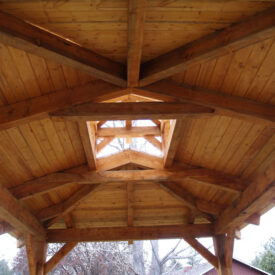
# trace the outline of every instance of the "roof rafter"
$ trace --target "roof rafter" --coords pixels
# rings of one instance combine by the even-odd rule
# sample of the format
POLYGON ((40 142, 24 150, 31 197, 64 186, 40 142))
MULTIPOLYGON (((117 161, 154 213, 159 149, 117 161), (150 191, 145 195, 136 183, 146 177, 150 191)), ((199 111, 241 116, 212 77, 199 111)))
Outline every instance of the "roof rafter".
POLYGON ((275 22, 275 8, 269 8, 268 10, 248 18, 242 22, 236 23, 226 28, 208 35, 154 59, 142 64, 141 69, 141 79, 139 83, 140 86, 144 86, 178 73, 190 66, 200 62, 226 54, 241 47, 252 44, 255 41, 269 37, 273 34, 274 36, 275 22))
POLYGON ((31 53, 59 63, 85 72, 95 77, 122 87, 126 87, 126 69, 124 65, 110 60, 76 44, 53 33, 40 28, 27 22, 10 15, 0 12, 0 42, 31 53))
POLYGON ((266 166, 264 173, 258 175, 243 192, 239 198, 231 205, 224 210, 219 217, 215 222, 215 230, 217 234, 223 233, 227 230, 231 228, 235 228, 245 223, 248 218, 253 214, 265 208, 270 202, 274 198, 275 188, 275 161, 273 157, 266 166))
POLYGON ((192 210, 196 213, 200 215, 210 221, 213 221, 213 216, 206 213, 205 209, 201 210, 199 208, 199 204, 196 202, 200 200, 199 199, 195 197, 187 190, 178 183, 174 182, 167 181, 165 182, 158 182, 159 185, 170 194, 177 199, 181 201, 185 204, 192 210))
POLYGON ((28 211, 24 209, 18 200, 0 183, 0 198, 1 196, 0 205, 0 218, 2 219, 10 225, 23 233, 27 234, 31 234, 35 236, 40 239, 44 239, 46 234, 45 230, 38 220, 28 211))
POLYGON ((102 101, 116 96, 124 92, 118 87, 100 80, 78 87, 59 91, 52 93, 5 106, 0 107, 0 129, 3 129, 16 126, 20 123, 26 123, 31 121, 35 119, 39 119, 44 117, 48 115, 48 113, 59 109, 91 101, 102 101))
POLYGON ((39 211, 36 216, 42 221, 45 221, 51 219, 50 221, 46 222, 46 226, 49 227, 64 216, 71 212, 74 208, 78 206, 79 203, 85 199, 94 191, 101 185, 97 184, 96 185, 86 186, 81 187, 81 188, 66 200, 60 203, 43 209, 39 211))
POLYGON ((140 71, 140 66, 142 51, 143 38, 144 28, 145 13, 146 5, 147 0, 129 0, 128 3, 128 48, 127 71, 127 81, 128 87, 133 87, 138 86, 139 77, 140 71))
POLYGON ((215 109, 215 114, 216 114, 234 117, 245 120, 255 123, 263 123, 267 125, 274 125, 275 119, 275 109, 273 105, 267 104, 262 103, 247 99, 239 97, 206 90, 195 88, 189 86, 183 85, 179 85, 169 81, 164 80, 145 87, 149 94, 151 92, 159 94, 163 94, 179 101, 186 102, 215 109))

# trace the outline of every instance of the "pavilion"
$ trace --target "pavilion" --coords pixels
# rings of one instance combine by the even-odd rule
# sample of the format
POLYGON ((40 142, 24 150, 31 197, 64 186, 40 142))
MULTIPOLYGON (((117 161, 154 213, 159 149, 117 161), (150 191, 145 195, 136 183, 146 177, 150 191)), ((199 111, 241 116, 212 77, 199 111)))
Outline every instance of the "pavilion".
POLYGON ((240 230, 248 224, 259 224, 260 216, 275 205, 275 1, 245 0, 177 0, 70 0, 66 1, 0 0, 0 234, 9 233, 18 239, 19 245, 26 245, 31 275, 46 275, 79 242, 183 238, 218 270, 219 275, 232 275, 232 258, 234 238, 240 238, 240 230), (135 138, 144 140, 158 151, 158 156, 130 148, 100 158, 100 152, 106 151, 119 138, 125 140, 129 146, 135 138), (66 244, 50 260, 46 261, 47 243, 60 242, 66 244), (215 255, 197 241, 198 237, 213 237, 215 255), (106 127, 107 122, 121 120, 122 127, 106 127), (139 120, 147 121, 149 126, 136 126, 139 120))

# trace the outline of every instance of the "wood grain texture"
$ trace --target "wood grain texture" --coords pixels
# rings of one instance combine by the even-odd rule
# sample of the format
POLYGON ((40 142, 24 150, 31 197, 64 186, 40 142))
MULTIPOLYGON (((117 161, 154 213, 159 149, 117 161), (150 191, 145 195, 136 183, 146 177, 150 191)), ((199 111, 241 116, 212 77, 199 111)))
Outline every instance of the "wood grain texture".
POLYGON ((169 103, 147 102, 129 103, 89 103, 78 105, 74 107, 50 113, 51 117, 58 117, 66 119, 75 120, 95 121, 106 120, 118 120, 149 119, 171 119, 182 118, 186 116, 192 116, 202 114, 211 114, 215 111, 210 108, 187 103, 169 103))
POLYGON ((256 101, 249 100, 244 98, 233 96, 228 95, 216 92, 193 88, 189 86, 178 85, 172 82, 166 81, 161 81, 151 85, 145 88, 151 91, 167 95, 182 101, 186 101, 190 103, 200 105, 211 108, 214 108, 216 113, 220 115, 229 116, 255 123, 264 123, 271 126, 274 124, 275 116, 275 109, 273 105, 269 104, 263 104, 256 101))
POLYGON ((98 78, 120 86, 126 86, 126 80, 124 79, 125 69, 123 65, 112 61, 80 46, 59 36, 21 20, 11 15, 0 13, 0 26, 1 32, 0 41, 3 43, 20 49, 58 62, 64 65, 72 67, 90 74, 98 78))
POLYGON ((47 274, 52 271, 54 267, 60 263, 60 262, 78 243, 79 242, 71 242, 64 244, 64 246, 59 249, 44 265, 44 270, 45 274, 47 274))
POLYGON ((144 29, 145 13, 147 0, 129 0, 128 14, 128 46, 127 69, 127 87, 133 87, 138 86, 139 76, 143 42, 143 35, 144 29))
POLYGON ((0 218, 8 222, 11 226, 15 228, 21 232, 27 234, 31 234, 35 236, 39 239, 45 238, 45 230, 38 220, 28 211, 22 207, 19 201, 14 197, 12 195, 7 189, 0 185, 0 195, 1 199, 0 206, 0 218))
POLYGON ((47 237, 47 242, 64 242, 81 241, 85 242, 102 241, 144 240, 155 239, 180 238, 186 236, 197 236, 195 237, 211 236, 213 233, 211 224, 206 224, 202 225, 193 225, 171 226, 139 227, 127 227, 105 228, 73 229, 56 229, 48 230, 47 237))
POLYGON ((0 125, 1 129, 18 125, 20 123, 24 123, 29 122, 35 119, 39 119, 47 117, 48 112, 49 112, 73 105, 82 103, 93 100, 97 101, 105 100, 108 95, 111 97, 115 96, 120 89, 114 85, 108 84, 102 81, 97 81, 86 85, 72 89, 67 89, 63 90, 53 93, 24 101, 6 106, 0 107, 0 125))
POLYGON ((254 41, 259 40, 259 37, 270 37, 270 36, 274 30, 275 20, 275 9, 271 8, 262 13, 251 17, 239 23, 234 24, 229 27, 211 34, 165 54, 142 65, 141 70, 141 75, 140 86, 145 86, 162 79, 166 78, 183 70, 190 66, 208 59, 216 57, 234 49, 247 46, 254 41))
POLYGON ((253 214, 258 211, 265 208, 269 204, 271 199, 274 197, 275 163, 274 159, 271 159, 269 163, 267 164, 263 174, 258 175, 254 180, 244 191, 241 195, 234 203, 232 206, 230 206, 223 211, 220 216, 215 222, 215 231, 218 233, 224 232, 228 228, 236 227, 241 224, 253 214))

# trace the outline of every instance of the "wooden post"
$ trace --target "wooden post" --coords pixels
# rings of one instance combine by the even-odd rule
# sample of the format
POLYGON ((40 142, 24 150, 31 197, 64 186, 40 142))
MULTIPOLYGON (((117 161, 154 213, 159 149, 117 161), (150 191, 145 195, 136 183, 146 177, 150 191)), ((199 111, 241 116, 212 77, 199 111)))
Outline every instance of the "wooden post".
POLYGON ((29 234, 25 236, 26 248, 28 260, 29 268, 30 275, 44 275, 44 264, 46 259, 47 245, 46 241, 37 240, 36 238, 29 234))
POLYGON ((218 270, 218 275, 232 275, 232 259, 233 255, 234 237, 233 231, 230 232, 222 235, 218 235, 214 237, 213 238, 215 253, 218 258, 218 267, 217 272, 218 270))

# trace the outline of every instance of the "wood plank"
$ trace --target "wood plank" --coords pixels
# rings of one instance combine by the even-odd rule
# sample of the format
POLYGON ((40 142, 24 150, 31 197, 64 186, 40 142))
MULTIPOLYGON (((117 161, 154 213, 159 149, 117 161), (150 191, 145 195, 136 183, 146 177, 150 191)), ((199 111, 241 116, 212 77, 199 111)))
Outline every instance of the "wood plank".
POLYGON ((182 137, 182 133, 185 123, 185 121, 183 120, 179 120, 179 119, 173 121, 170 127, 168 137, 164 147, 165 148, 164 157, 164 167, 167 168, 172 166, 173 164, 176 153, 182 137))
POLYGON ((0 129, 4 129, 10 127, 16 126, 20 123, 26 123, 31 121, 35 119, 40 119, 48 116, 48 112, 57 110, 61 108, 83 103, 89 101, 99 101, 108 99, 117 95, 121 94, 121 90, 119 87, 106 83, 102 81, 96 81, 80 87, 78 87, 71 89, 67 89, 38 97, 13 104, 1 107, 0 110, 0 129))
POLYGON ((82 143, 86 157, 86 158, 88 165, 91 170, 95 170, 97 166, 96 157, 96 151, 95 140, 91 138, 94 133, 93 131, 92 133, 92 129, 89 129, 89 123, 84 121, 79 121, 78 124, 79 131, 82 143))
POLYGON ((52 271, 55 266, 59 264, 62 259, 79 243, 77 242, 71 242, 64 244, 64 246, 60 248, 60 250, 53 255, 44 265, 44 270, 45 274, 47 274, 52 271))
POLYGON ((174 103, 152 102, 138 102, 132 103, 126 102, 128 103, 87 103, 78 105, 71 108, 67 108, 51 113, 51 116, 55 117, 59 117, 64 119, 77 120, 93 121, 108 120, 124 120, 147 119, 180 119, 184 117, 200 115, 205 114, 211 114, 215 111, 211 108, 205 107, 187 103, 174 103))
POLYGON ((69 40, 24 21, 13 16, 0 12, 0 41, 5 44, 54 61, 63 65, 88 73, 95 77, 120 86, 126 86, 125 74, 126 70, 124 66, 109 59, 99 55, 69 40))
POLYGON ((142 51, 143 40, 144 26, 145 15, 146 5, 147 0, 129 0, 128 3, 128 47, 127 70, 127 83, 128 87, 133 87, 138 86, 139 77, 140 71, 140 67, 142 51))
POLYGON ((249 45, 256 41, 270 37, 274 33, 275 19, 275 8, 271 8, 263 12, 248 18, 242 22, 236 23, 224 29, 217 31, 190 43, 147 62, 141 66, 141 79, 139 83, 140 86, 144 86, 178 73, 190 66, 212 58, 232 52, 232 51, 249 45))
POLYGON ((212 224, 201 224, 199 225, 191 225, 169 226, 161 226, 131 227, 98 228, 80 229, 52 229, 47 231, 47 241, 51 243, 54 242, 72 242, 76 241, 81 242, 109 241, 117 241, 140 240, 166 239, 175 238, 181 238, 189 236, 196 237, 206 237, 214 235, 213 234, 212 224))
POLYGON ((84 186, 82 187, 66 200, 65 201, 60 203, 41 210, 39 212, 36 216, 42 221, 43 221, 50 219, 52 219, 46 223, 46 226, 49 227, 57 221, 69 213, 76 207, 78 206, 80 202, 87 198, 91 193, 97 189, 100 185, 92 185, 90 186, 84 186))
POLYGON ((230 206, 224 210, 214 224, 215 226, 215 230, 218 234, 225 232, 229 228, 234 228, 239 227, 253 214, 265 208, 270 202, 274 198, 275 186, 275 162, 274 157, 266 165, 263 173, 255 177, 248 187, 244 190, 240 197, 230 206))
POLYGON ((184 238, 185 241, 194 249, 203 257, 216 268, 218 268, 218 260, 216 256, 214 255, 198 241, 194 238, 184 238))
POLYGON ((269 125, 274 125, 275 117, 275 109, 273 105, 265 104, 243 98, 205 90, 196 88, 191 88, 190 86, 178 85, 172 82, 166 81, 161 81, 146 87, 146 89, 153 92, 167 95, 177 99, 179 101, 183 101, 215 109, 215 113, 220 115, 233 117, 249 121, 255 123, 263 123, 269 125))
POLYGON ((23 233, 27 234, 31 234, 35 236, 40 239, 43 239, 45 236, 45 231, 43 227, 37 219, 28 211, 22 207, 20 203, 5 187, 0 184, 0 195, 1 199, 0 204, 0 218, 8 223, 17 230, 23 233))
MULTIPOLYGON (((88 167, 84 166, 80 166, 71 169, 56 173, 48 174, 48 175, 31 180, 17 186, 10 188, 9 191, 18 199, 26 199, 52 191, 72 183, 87 184, 99 184, 115 182, 142 182, 146 181, 150 182, 159 181, 166 181, 181 182, 184 178, 189 177, 197 180, 204 186, 213 186, 221 190, 223 190, 238 193, 245 190, 249 183, 241 179, 209 169, 193 167, 192 166, 185 168, 176 166, 169 169, 140 170, 106 171, 90 171, 88 167)), ((110 159, 111 164, 118 159, 111 156, 110 159)), ((123 156, 125 156, 125 154, 120 155, 119 159, 123 159, 123 163, 125 164, 123 156)), ((115 164, 115 165, 119 164, 119 161, 115 164)), ((100 163, 101 167, 102 168, 102 163, 100 163)))
POLYGON ((147 126, 143 127, 130 127, 132 128, 128 129, 125 127, 111 127, 98 129, 96 133, 97 137, 110 137, 114 136, 119 138, 128 136, 129 137, 143 137, 146 135, 157 136, 161 136, 161 133, 159 127, 153 126, 147 126))

